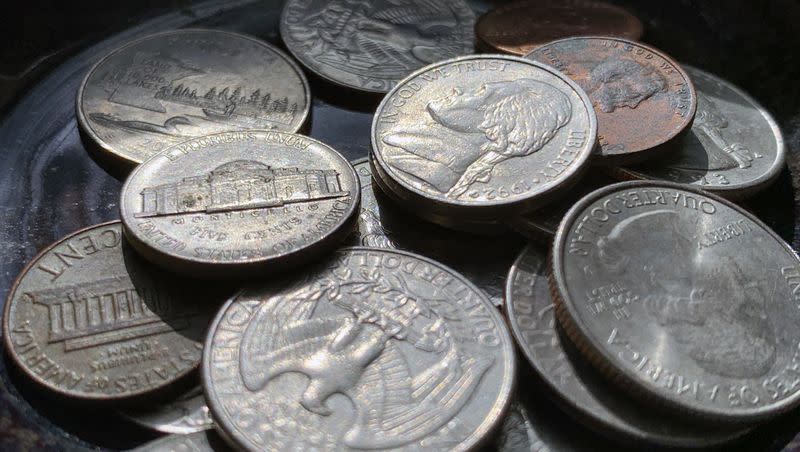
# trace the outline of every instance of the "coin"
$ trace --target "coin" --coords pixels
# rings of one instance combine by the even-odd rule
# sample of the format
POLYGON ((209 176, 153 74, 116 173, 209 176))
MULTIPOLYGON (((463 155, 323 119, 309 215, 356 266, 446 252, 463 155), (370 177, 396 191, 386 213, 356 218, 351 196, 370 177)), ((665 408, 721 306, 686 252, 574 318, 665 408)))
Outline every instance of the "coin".
POLYGON ((134 449, 130 452, 220 452, 229 450, 219 438, 211 431, 203 431, 190 434, 172 434, 150 442, 134 449))
POLYGON ((550 41, 566 37, 591 35, 600 36, 616 36, 636 41, 642 36, 643 26, 639 19, 623 9, 612 4, 602 2, 581 0, 556 1, 524 0, 496 7, 478 18, 475 28, 476 38, 479 46, 490 52, 506 53, 521 56, 550 41))
POLYGON ((411 218, 401 209, 389 202, 380 190, 373 187, 371 168, 366 158, 352 162, 360 180, 361 192, 361 209, 358 220, 358 227, 347 243, 365 246, 405 250, 423 255, 446 265, 463 275, 471 282, 484 291, 495 306, 503 305, 504 289, 507 272, 523 245, 523 241, 513 233, 495 237, 489 241, 483 236, 457 232, 411 218))
POLYGON ((529 419, 527 410, 519 401, 515 400, 511 404, 509 410, 497 436, 492 443, 492 450, 500 452, 520 452, 524 451, 537 452, 535 445, 538 439, 532 426, 529 419))
POLYGON ((474 41, 473 36, 474 14, 463 0, 375 0, 366 2, 350 0, 289 0, 284 6, 280 22, 280 33, 287 48, 306 68, 319 77, 336 85, 371 93, 386 93, 408 74, 425 65, 449 58, 473 53, 474 41))
POLYGON ((552 284, 559 320, 578 347, 599 369, 651 400, 710 419, 735 422, 751 422, 773 416, 796 405, 800 399, 797 371, 800 361, 800 331, 794 327, 800 320, 796 292, 800 291, 800 262, 789 246, 753 215, 719 197, 685 185, 662 182, 628 182, 605 187, 584 198, 567 214, 556 236, 552 261, 552 284))
POLYGON ((304 75, 296 63, 274 46, 248 36, 217 30, 186 29, 155 34, 127 44, 112 52, 97 63, 83 80, 77 96, 77 117, 81 130, 100 151, 101 156, 129 167, 134 166, 167 147, 189 139, 214 133, 248 129, 272 129, 291 132, 299 130, 308 117, 310 108, 310 91, 304 75))
POLYGON ((427 258, 402 251, 371 248, 347 248, 294 279, 248 287, 225 305, 211 327, 204 353, 202 379, 211 411, 218 424, 238 447, 250 450, 350 450, 355 449, 430 450, 466 450, 477 445, 502 418, 509 401, 515 373, 514 351, 509 334, 499 314, 482 292, 455 272, 427 258))
POLYGON ((643 44, 620 38, 604 37, 576 37, 553 41, 529 53, 527 58, 553 66, 577 82, 589 95, 597 113, 599 154, 607 163, 636 163, 668 151, 671 140, 688 129, 695 115, 697 99, 691 80, 679 65, 664 53, 643 44))
POLYGON ((124 244, 119 221, 85 228, 69 235, 39 253, 17 278, 6 301, 3 324, 6 350, 28 377, 47 388, 61 394, 82 399, 105 400, 138 396, 166 388, 198 368, 201 356, 202 337, 213 313, 209 307, 219 294, 152 271, 124 244))
POLYGON ((519 256, 509 272, 506 289, 506 312, 512 332, 520 348, 530 364, 559 401, 575 416, 600 432, 616 438, 621 434, 638 441, 678 447, 703 447, 726 442, 743 434, 746 430, 722 429, 644 408, 605 380, 577 351, 556 326, 555 310, 547 281, 545 252, 534 246, 527 246, 519 256))
POLYGON ((581 174, 594 147, 597 127, 595 116, 587 96, 575 83, 550 67, 517 57, 496 55, 478 55, 444 61, 419 70, 405 79, 383 99, 375 115, 372 127, 372 171, 385 181, 391 181, 390 191, 413 206, 416 214, 435 222, 443 223, 442 219, 473 221, 497 221, 498 217, 522 213, 544 203, 557 191, 571 186, 581 174))
POLYGON ((716 76, 696 68, 684 65, 685 70, 693 81, 698 97, 697 113, 691 127, 691 132, 682 137, 677 152, 661 160, 639 166, 616 169, 618 176, 625 179, 659 179, 690 184, 732 199, 750 196, 772 183, 783 168, 786 150, 782 133, 772 116, 751 97, 734 85, 716 76))
POLYGON ((268 269, 272 271, 298 265, 333 247, 351 232, 359 203, 359 183, 352 166, 337 152, 323 143, 304 136, 279 132, 250 130, 239 132, 229 132, 197 138, 169 148, 136 168, 123 186, 120 209, 126 236, 137 250, 150 260, 173 271, 214 277, 241 276, 268 269))
POLYGON ((121 410, 122 416, 142 426, 164 433, 185 434, 200 432, 213 427, 213 422, 200 386, 195 386, 190 390, 166 403, 144 407, 132 407, 121 410))

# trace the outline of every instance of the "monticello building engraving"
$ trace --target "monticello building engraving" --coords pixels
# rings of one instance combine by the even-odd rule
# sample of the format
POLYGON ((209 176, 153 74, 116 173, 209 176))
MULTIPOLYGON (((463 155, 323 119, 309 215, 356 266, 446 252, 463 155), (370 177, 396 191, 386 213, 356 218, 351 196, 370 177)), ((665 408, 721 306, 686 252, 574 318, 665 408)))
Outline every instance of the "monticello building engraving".
POLYGON ((337 171, 331 170, 303 170, 296 168, 274 168, 256 161, 238 160, 221 165, 206 175, 187 177, 178 182, 149 187, 142 190, 142 211, 136 217, 148 217, 200 212, 209 213, 275 207, 290 203, 296 203, 345 196, 350 192, 342 191, 337 171))
POLYGON ((49 343, 64 342, 66 351, 91 347, 185 328, 189 325, 187 319, 176 319, 196 313, 175 313, 171 302, 164 292, 153 286, 152 290, 135 288, 128 277, 119 276, 88 282, 32 291, 25 293, 33 303, 47 306, 49 318, 49 343), (163 321, 170 318, 169 325, 163 321))

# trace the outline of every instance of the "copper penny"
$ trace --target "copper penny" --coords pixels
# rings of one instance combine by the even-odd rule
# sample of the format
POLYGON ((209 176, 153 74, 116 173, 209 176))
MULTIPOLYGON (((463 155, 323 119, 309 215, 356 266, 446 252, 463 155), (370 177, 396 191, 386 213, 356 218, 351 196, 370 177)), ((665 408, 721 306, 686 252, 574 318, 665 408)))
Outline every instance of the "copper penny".
POLYGON ((553 66, 574 80, 588 93, 597 114, 599 153, 605 163, 627 163, 640 162, 674 148, 672 139, 688 129, 695 115, 697 100, 695 89, 686 72, 669 56, 649 46, 624 39, 609 37, 576 37, 551 42, 529 53, 526 58, 553 66))
POLYGON ((485 51, 507 53, 521 56, 552 40, 575 36, 590 35, 617 36, 637 41, 643 35, 643 26, 640 20, 627 11, 614 5, 602 2, 576 0, 572 1, 536 1, 518 1, 495 8, 482 15, 476 23, 475 31, 478 48, 485 51))

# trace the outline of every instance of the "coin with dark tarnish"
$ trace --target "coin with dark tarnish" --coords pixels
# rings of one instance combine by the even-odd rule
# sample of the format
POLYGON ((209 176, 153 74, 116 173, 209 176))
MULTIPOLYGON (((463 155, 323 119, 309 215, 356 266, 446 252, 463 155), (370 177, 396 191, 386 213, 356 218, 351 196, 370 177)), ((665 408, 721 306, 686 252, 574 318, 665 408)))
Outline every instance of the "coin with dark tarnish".
POLYGON ((550 277, 559 320, 570 337, 595 366, 644 397, 705 418, 733 422, 750 422, 767 418, 796 406, 800 398, 796 369, 800 366, 800 312, 796 293, 800 284, 800 260, 785 242, 753 215, 717 196, 682 184, 660 182, 627 182, 600 189, 581 200, 563 219, 555 240, 550 277))
POLYGON ((770 114, 751 97, 735 86, 720 78, 695 68, 684 66, 696 88, 698 100, 697 112, 690 132, 682 137, 677 151, 663 159, 635 167, 613 169, 619 177, 629 179, 659 179, 690 184, 732 199, 740 199, 751 195, 772 183, 783 168, 786 150, 783 137, 777 124, 770 114))
POLYGON ((143 407, 132 407, 121 410, 120 414, 126 418, 140 425, 165 433, 186 434, 198 432, 213 428, 213 421, 211 417, 200 386, 196 386, 189 391, 170 401, 153 406, 143 407))
POLYGON ((137 167, 123 186, 120 210, 126 236, 137 250, 154 263, 177 272, 218 277, 241 276, 265 269, 278 270, 296 266, 335 246, 350 233, 354 225, 359 203, 359 183, 352 166, 337 152, 323 143, 301 135, 270 131, 249 130, 211 135, 194 139, 169 148, 137 167))
POLYGON ((550 41, 573 36, 616 36, 637 41, 643 33, 643 25, 635 16, 615 5, 598 1, 578 0, 523 0, 496 7, 479 17, 475 29, 477 46, 485 51, 507 53, 521 56, 550 41))
POLYGON ((290 132, 299 130, 308 117, 311 102, 308 84, 300 68, 284 53, 271 45, 251 37, 217 30, 195 30, 187 29, 152 35, 125 45, 106 56, 91 69, 79 89, 77 100, 77 119, 83 133, 90 141, 88 149, 99 148, 100 157, 130 167, 142 162, 162 149, 195 137, 221 132, 249 129, 272 129, 290 132))
POLYGON ((527 58, 553 66, 576 81, 589 95, 597 113, 599 154, 608 163, 636 163, 670 151, 675 137, 688 130, 695 115, 697 100, 692 82, 680 66, 667 55, 649 46, 624 39, 608 37, 574 37, 550 42, 528 54, 527 58))
POLYGON ((284 7, 280 23, 281 36, 289 51, 314 74, 329 82, 356 90, 373 93, 385 93, 394 87, 399 81, 418 68, 445 59, 473 53, 474 43, 473 31, 475 16, 469 6, 462 0, 289 0, 284 7))
POLYGON ((131 451, 132 452, 221 452, 230 450, 224 442, 215 434, 211 431, 203 431, 190 434, 172 434, 145 444, 131 451))
POLYGON ((377 180, 382 180, 396 197, 404 200, 409 210, 434 222, 448 223, 442 220, 497 221, 498 217, 522 213, 547 202, 557 190, 569 187, 580 177, 593 150, 596 138, 597 122, 588 97, 573 81, 548 66, 514 56, 478 55, 440 62, 419 70, 404 80, 384 98, 375 115, 372 128, 372 166, 377 180))
POLYGON ((545 253, 534 246, 528 246, 521 254, 510 270, 506 290, 506 311, 511 329, 523 353, 531 365, 568 412, 595 429, 612 437, 622 434, 639 441, 679 447, 703 447, 728 441, 745 433, 742 429, 723 429, 694 421, 689 421, 641 406, 626 394, 622 394, 585 360, 557 327, 555 312, 547 281, 545 253))
POLYGON ((65 237, 41 252, 23 271, 14 284, 6 301, 3 323, 4 342, 7 352, 29 377, 38 383, 61 394, 82 399, 107 400, 137 396, 162 390, 196 370, 200 363, 203 337, 214 311, 213 302, 230 296, 221 292, 217 297, 207 290, 152 270, 124 243, 119 222, 112 222, 83 229, 65 237))
POLYGON ((204 353, 202 379, 209 405, 216 421, 235 445, 250 450, 377 450, 467 450, 479 444, 502 419, 509 403, 516 367, 512 341, 501 317, 482 292, 458 274, 432 260, 406 252, 373 248, 346 248, 294 279, 246 288, 225 305, 211 327, 204 353))
POLYGON ((493 237, 491 241, 487 241, 486 237, 449 230, 436 225, 411 218, 387 199, 379 189, 373 187, 372 175, 368 161, 364 159, 352 162, 361 184, 361 209, 358 220, 358 228, 347 242, 357 245, 404 250, 417 253, 433 259, 450 267, 462 274, 471 282, 484 291, 496 307, 503 304, 505 282, 508 269, 515 259, 524 242, 515 234, 493 237))

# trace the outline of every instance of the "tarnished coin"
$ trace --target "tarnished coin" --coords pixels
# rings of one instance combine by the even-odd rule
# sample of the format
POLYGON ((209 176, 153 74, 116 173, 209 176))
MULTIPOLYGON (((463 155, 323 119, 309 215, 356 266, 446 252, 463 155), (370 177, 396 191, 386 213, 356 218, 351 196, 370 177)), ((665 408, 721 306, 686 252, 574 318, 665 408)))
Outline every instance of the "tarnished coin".
POLYGON ((284 6, 280 24, 281 35, 289 51, 314 74, 334 84, 361 91, 376 93, 385 93, 394 87, 399 81, 418 68, 441 60, 473 53, 474 13, 463 0, 288 0, 284 6))
POLYGON ((524 242, 514 234, 494 237, 489 241, 483 236, 457 232, 429 223, 420 221, 408 215, 385 198, 378 188, 374 188, 370 166, 366 158, 352 163, 360 180, 361 192, 361 208, 358 220, 358 229, 353 234, 348 242, 353 244, 374 247, 401 249, 421 254, 453 268, 486 293, 495 306, 499 306, 503 304, 505 282, 508 269, 515 259, 524 242))
POLYGON ((225 305, 213 324, 206 342, 202 372, 203 384, 214 418, 236 446, 250 450, 467 450, 481 442, 503 416, 510 399, 515 370, 514 351, 509 334, 499 314, 482 292, 455 272, 427 258, 400 251, 371 248, 346 248, 293 280, 247 288, 225 305))
POLYGON ((506 311, 511 329, 525 357, 560 403, 567 408, 568 412, 598 431, 612 437, 622 434, 637 441, 680 447, 702 447, 725 442, 743 434, 746 430, 720 429, 701 422, 691 421, 643 407, 610 383, 582 357, 556 326, 555 310, 549 290, 547 278, 545 253, 533 246, 528 246, 520 255, 509 272, 506 290, 506 311))
POLYGON ((337 152, 323 143, 304 136, 279 132, 250 130, 217 134, 194 139, 169 148, 136 168, 123 186, 120 209, 126 235, 134 247, 150 260, 173 271, 221 277, 236 276, 266 268, 273 270, 295 266, 333 247, 351 232, 359 204, 359 183, 352 166, 337 152))
POLYGON ((249 129, 272 129, 291 132, 299 130, 308 117, 311 102, 308 84, 300 68, 284 53, 271 45, 251 37, 217 30, 196 30, 186 29, 152 35, 125 45, 102 59, 88 73, 79 90, 77 98, 77 120, 84 134, 101 149, 101 155, 129 166, 135 166, 166 147, 200 136, 221 132, 249 129))
POLYGON ((662 159, 635 167, 615 169, 620 177, 630 179, 659 179, 690 184, 732 199, 737 199, 751 195, 767 186, 777 177, 784 166, 785 144, 781 131, 772 116, 751 97, 737 87, 718 77, 695 68, 683 65, 696 87, 698 100, 697 113, 691 127, 691 132, 681 137, 677 152, 662 159))
POLYGON ((190 434, 172 434, 145 444, 131 451, 132 452, 221 452, 231 450, 211 431, 203 431, 190 434))
POLYGON ((573 341, 596 366, 642 396, 711 419, 740 422, 761 420, 794 407, 800 399, 800 330, 796 326, 800 320, 800 262, 791 248, 757 218, 722 198, 684 185, 662 182, 631 182, 613 185, 594 192, 578 203, 562 221, 553 248, 551 283, 556 300, 558 318, 573 341))
POLYGON ((637 41, 643 34, 643 25, 637 18, 627 11, 615 5, 598 1, 578 0, 523 0, 496 7, 479 17, 476 23, 475 31, 478 46, 486 51, 507 53, 521 56, 550 41, 567 37, 592 35, 601 36, 616 36, 637 41))
POLYGON ((662 52, 643 44, 620 38, 604 37, 577 37, 558 40, 541 46, 525 57, 553 66, 577 82, 588 94, 597 114, 599 154, 607 163, 631 163, 640 162, 671 149, 671 140, 688 129, 695 115, 697 101, 694 87, 688 76, 676 62, 662 52))
POLYGON ((126 418, 138 424, 157 431, 166 433, 185 434, 200 432, 213 427, 213 422, 200 386, 196 386, 189 391, 166 403, 160 403, 154 406, 144 407, 134 407, 123 409, 120 413, 126 418))
MULTIPOLYGON (((65 395, 83 399, 106 400, 142 395, 165 388, 196 369, 200 363, 203 336, 214 311, 214 295, 196 285, 152 271, 124 242, 119 221, 82 229, 65 237, 41 252, 22 272, 12 287, 5 305, 3 324, 4 339, 7 352, 30 378, 49 389, 65 395)), ((227 294, 218 294, 223 300, 227 294)))
POLYGON ((443 223, 442 219, 478 221, 497 221, 498 217, 520 213, 547 202, 554 192, 572 185, 582 173, 594 147, 597 127, 594 112, 586 95, 574 82, 550 67, 517 57, 494 55, 479 55, 444 61, 419 70, 404 80, 384 98, 375 115, 372 128, 372 170, 384 181, 393 185, 389 189, 417 214, 435 222, 443 223))

